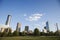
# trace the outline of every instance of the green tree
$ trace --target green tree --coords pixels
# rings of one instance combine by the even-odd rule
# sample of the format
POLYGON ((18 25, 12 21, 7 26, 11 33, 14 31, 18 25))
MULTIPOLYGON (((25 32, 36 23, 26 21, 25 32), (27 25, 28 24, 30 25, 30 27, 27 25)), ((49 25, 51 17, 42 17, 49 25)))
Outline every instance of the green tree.
POLYGON ((14 31, 13 34, 13 36, 19 36, 19 32, 18 31, 14 31))
POLYGON ((52 30, 51 32, 49 32, 48 36, 54 36, 54 34, 52 30))
POLYGON ((9 28, 8 36, 12 36, 12 30, 9 28))
POLYGON ((34 30, 34 34, 35 36, 39 36, 40 34, 40 32, 38 28, 35 28, 34 30))
POLYGON ((1 34, 2 34, 0 31, 0 36, 1 38, 1 34))
POLYGON ((59 31, 56 31, 55 34, 55 36, 59 36, 59 31))
POLYGON ((22 35, 22 36, 26 36, 27 35, 23 30, 22 35))
POLYGON ((8 33, 5 31, 1 33, 1 37, 6 37, 8 33))

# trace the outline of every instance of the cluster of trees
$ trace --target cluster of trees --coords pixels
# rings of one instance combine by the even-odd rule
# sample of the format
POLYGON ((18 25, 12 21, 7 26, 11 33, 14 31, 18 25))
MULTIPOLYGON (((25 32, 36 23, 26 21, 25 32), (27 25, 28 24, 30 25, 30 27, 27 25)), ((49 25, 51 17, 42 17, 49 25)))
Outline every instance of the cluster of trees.
POLYGON ((33 33, 29 33, 23 32, 13 31, 15 32, 11 33, 11 29, 9 29, 9 32, 3 31, 5 32, 0 32, 0 37, 7 37, 18 36, 59 36, 59 32, 58 31, 54 32, 52 32, 52 31, 48 33, 40 32, 38 28, 35 28, 33 33))

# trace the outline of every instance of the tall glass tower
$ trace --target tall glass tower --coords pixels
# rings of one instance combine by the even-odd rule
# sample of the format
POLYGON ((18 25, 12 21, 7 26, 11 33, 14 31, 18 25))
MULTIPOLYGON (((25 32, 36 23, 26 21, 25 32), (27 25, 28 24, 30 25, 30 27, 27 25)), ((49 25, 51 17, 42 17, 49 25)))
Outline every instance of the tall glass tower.
POLYGON ((25 26, 25 31, 28 32, 29 30, 29 26, 25 26))
POLYGON ((58 27, 58 23, 56 23, 57 31, 59 30, 58 27))
POLYGON ((11 26, 10 25, 11 19, 11 15, 8 15, 7 18, 5 25, 11 26))
POLYGON ((46 25, 46 30, 49 31, 49 24, 47 20, 46 25))

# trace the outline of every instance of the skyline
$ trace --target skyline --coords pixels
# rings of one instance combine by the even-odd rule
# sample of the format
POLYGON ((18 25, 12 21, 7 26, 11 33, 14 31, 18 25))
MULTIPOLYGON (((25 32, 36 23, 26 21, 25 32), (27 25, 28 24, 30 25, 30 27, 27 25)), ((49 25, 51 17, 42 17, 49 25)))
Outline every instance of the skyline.
POLYGON ((10 25, 13 30, 17 29, 16 28, 17 22, 20 22, 22 24, 21 27, 21 31, 23 31, 25 27, 25 26, 29 26, 29 29, 32 30, 37 27, 39 30, 42 30, 46 24, 45 24, 47 20, 49 22, 49 26, 50 30, 55 31, 57 30, 55 24, 58 23, 58 25, 59 29, 60 29, 59 25, 60 27, 60 18, 59 20, 60 16, 60 13, 59 15, 60 11, 60 7, 59 4, 57 0, 3 0, 1 1, 0 2, 0 24, 4 24, 3 25, 5 24, 7 15, 11 15, 12 17, 12 19, 10 25))

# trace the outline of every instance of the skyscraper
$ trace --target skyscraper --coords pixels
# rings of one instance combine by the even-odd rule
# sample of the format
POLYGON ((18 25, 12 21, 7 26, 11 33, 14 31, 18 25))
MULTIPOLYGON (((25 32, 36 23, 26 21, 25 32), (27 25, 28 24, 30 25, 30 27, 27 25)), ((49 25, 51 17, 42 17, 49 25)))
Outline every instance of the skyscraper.
POLYGON ((25 31, 28 32, 29 30, 29 26, 25 26, 25 31))
POLYGON ((22 24, 18 23, 17 22, 16 31, 20 32, 20 29, 21 25, 22 24))
POLYGON ((6 25, 10 26, 11 16, 12 15, 8 15, 7 18, 5 25, 6 25))
POLYGON ((46 25, 46 30, 49 31, 49 24, 47 20, 46 25))
POLYGON ((59 30, 58 27, 58 23, 56 23, 57 31, 59 30))
POLYGON ((45 26, 43 30, 44 33, 47 33, 46 26, 45 26))

